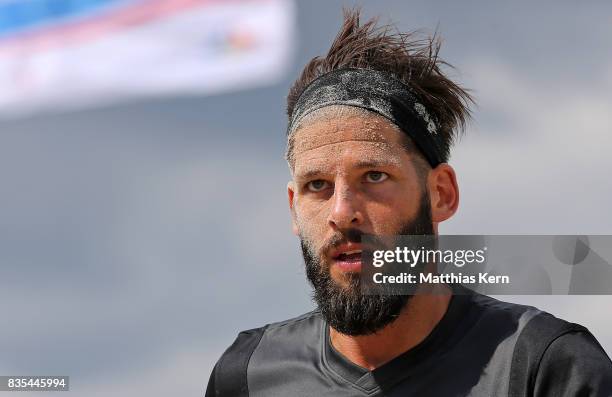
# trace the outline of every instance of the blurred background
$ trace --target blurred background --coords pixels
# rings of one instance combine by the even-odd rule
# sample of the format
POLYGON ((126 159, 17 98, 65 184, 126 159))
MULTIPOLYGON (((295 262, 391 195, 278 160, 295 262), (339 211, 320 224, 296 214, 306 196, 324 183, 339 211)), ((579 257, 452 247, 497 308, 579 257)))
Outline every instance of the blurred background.
MULTIPOLYGON (((286 198, 287 167, 283 159, 285 144, 285 97, 291 83, 311 57, 325 54, 341 23, 342 6, 362 4, 364 18, 379 15, 381 23, 395 22, 400 30, 438 31, 445 41, 440 55, 456 67, 448 73, 473 91, 479 105, 474 110, 474 120, 452 155, 462 193, 459 213, 440 228, 443 234, 612 234, 611 184, 612 114, 612 4, 604 2, 482 2, 279 0, 0 0, 0 270, 0 375, 70 375, 71 396, 202 396, 213 364, 241 330, 292 317, 313 308, 296 239, 291 233, 286 198)), ((534 305, 561 317, 588 326, 610 355, 612 351, 611 296, 502 296, 507 300, 534 305)))

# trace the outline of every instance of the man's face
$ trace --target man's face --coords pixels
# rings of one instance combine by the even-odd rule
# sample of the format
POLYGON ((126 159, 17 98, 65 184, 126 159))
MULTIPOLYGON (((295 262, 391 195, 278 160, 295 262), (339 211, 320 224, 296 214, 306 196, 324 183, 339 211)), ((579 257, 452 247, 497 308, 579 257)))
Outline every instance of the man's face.
POLYGON ((354 229, 366 234, 385 235, 397 234, 411 221, 416 219, 421 208, 421 199, 425 189, 423 178, 418 176, 413 157, 403 145, 400 132, 388 121, 380 116, 374 114, 366 116, 357 115, 340 117, 307 124, 295 132, 293 153, 294 167, 294 178, 289 190, 295 232, 313 246, 320 261, 338 283, 345 283, 346 273, 360 271, 359 255, 349 254, 362 248, 358 243, 348 241, 338 242, 338 236, 354 229))
POLYGON ((381 297, 360 295, 358 278, 361 267, 360 234, 390 235, 397 234, 432 234, 433 230, 428 196, 423 177, 418 175, 414 164, 415 160, 403 145, 401 133, 389 121, 375 114, 367 115, 345 115, 330 119, 323 119, 307 124, 294 133, 293 152, 294 178, 289 187, 289 198, 294 224, 294 232, 300 236, 308 277, 315 289, 315 298, 321 310, 333 327, 347 334, 364 334, 374 332, 392 321, 406 304, 408 297, 381 297))

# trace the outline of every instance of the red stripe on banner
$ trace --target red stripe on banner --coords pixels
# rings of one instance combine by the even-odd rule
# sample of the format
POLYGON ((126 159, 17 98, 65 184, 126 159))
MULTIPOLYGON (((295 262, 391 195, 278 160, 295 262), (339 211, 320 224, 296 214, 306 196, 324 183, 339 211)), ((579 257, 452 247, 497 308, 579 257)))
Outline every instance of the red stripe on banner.
POLYGON ((0 40, 0 54, 15 53, 23 54, 25 52, 45 50, 53 47, 64 46, 93 39, 111 32, 145 24, 160 18, 206 5, 218 5, 230 3, 241 3, 264 2, 270 0, 150 0, 145 2, 109 12, 104 14, 93 16, 83 20, 34 31, 26 32, 0 40))

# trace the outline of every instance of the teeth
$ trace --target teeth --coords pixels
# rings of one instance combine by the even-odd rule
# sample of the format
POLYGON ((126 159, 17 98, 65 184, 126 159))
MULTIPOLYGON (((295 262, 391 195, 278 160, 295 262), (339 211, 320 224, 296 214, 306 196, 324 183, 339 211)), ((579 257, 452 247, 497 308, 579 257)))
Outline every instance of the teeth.
POLYGON ((352 251, 348 251, 343 253, 343 254, 348 255, 359 253, 363 252, 360 250, 354 250, 352 251))

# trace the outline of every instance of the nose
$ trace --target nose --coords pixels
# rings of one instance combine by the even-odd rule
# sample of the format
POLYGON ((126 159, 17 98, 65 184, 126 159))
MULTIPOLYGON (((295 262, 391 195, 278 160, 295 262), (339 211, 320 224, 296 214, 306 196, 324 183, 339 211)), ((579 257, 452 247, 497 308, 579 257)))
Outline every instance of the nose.
POLYGON ((357 227, 363 223, 363 215, 358 202, 358 198, 354 191, 353 192, 347 184, 337 181, 334 188, 334 193, 332 199, 332 205, 328 220, 330 225, 337 230, 347 229, 357 227))

